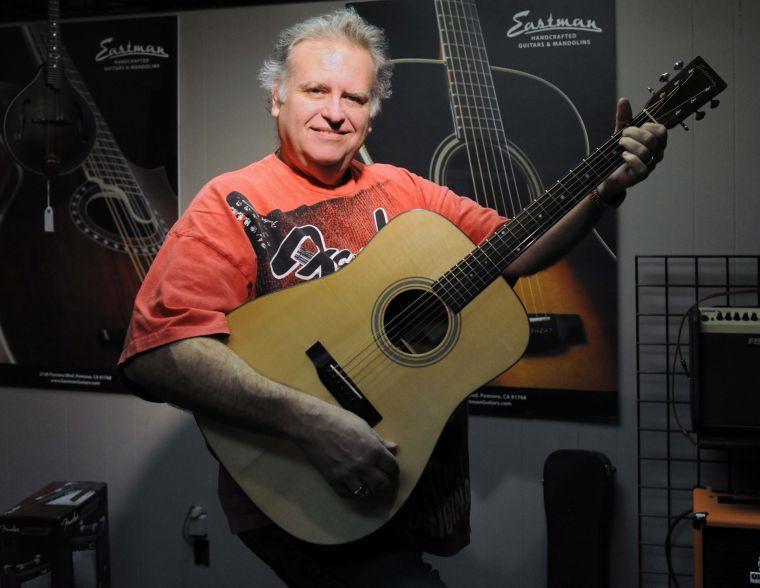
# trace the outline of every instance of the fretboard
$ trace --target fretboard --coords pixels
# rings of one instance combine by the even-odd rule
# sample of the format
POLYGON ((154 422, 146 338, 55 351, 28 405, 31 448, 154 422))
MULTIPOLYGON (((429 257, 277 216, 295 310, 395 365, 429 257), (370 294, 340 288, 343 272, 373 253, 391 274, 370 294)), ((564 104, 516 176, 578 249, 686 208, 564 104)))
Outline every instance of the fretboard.
POLYGON ((441 42, 448 76, 451 108, 456 135, 461 141, 474 142, 484 142, 504 147, 506 140, 489 61, 475 3, 469 0, 434 0, 441 42))
POLYGON ((46 67, 46 81, 48 85, 60 89, 61 85, 61 62, 60 53, 61 49, 60 28, 60 11, 59 0, 49 0, 48 5, 48 17, 46 47, 47 56, 46 67))
MULTIPOLYGON (((501 275, 503 271, 531 245, 552 227, 617 168, 625 163, 621 156, 622 150, 618 143, 621 136, 621 131, 615 134, 522 211, 443 275, 434 285, 434 290, 454 312, 458 312, 501 275)), ((643 111, 630 124, 638 126, 649 118, 643 111)))
MULTIPOLYGON (((63 46, 58 44, 57 51, 62 70, 71 85, 88 105, 94 116, 96 123, 96 138, 92 151, 81 166, 89 179, 97 179, 107 185, 119 188, 125 193, 136 214, 148 218, 152 215, 143 193, 123 154, 82 77, 63 46)), ((45 47, 45 28, 40 26, 30 26, 28 39, 34 44, 36 52, 45 47)), ((51 34, 48 30, 48 41, 51 34)))

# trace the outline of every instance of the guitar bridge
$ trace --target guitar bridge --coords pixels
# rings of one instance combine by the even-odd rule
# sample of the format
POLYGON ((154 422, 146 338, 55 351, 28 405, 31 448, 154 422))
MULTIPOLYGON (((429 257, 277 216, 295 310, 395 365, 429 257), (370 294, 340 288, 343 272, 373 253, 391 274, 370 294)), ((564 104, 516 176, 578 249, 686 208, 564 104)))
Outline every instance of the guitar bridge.
POLYGON ((373 427, 382 420, 382 416, 375 408, 334 358, 330 354, 321 343, 318 341, 305 352, 316 369, 319 379, 341 407, 355 414, 366 421, 369 425, 373 427))

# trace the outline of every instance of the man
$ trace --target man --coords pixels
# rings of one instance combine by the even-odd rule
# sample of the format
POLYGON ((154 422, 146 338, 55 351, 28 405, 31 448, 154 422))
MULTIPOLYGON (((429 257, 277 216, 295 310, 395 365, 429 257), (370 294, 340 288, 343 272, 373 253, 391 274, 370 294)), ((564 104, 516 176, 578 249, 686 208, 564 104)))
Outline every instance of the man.
MULTIPOLYGON (((298 445, 336 492, 347 500, 363 500, 368 495, 392 491, 398 472, 393 439, 382 439, 367 423, 350 412, 267 378, 246 364, 223 343, 228 331, 225 315, 256 296, 336 271, 351 260, 389 219, 407 210, 426 207, 447 217, 478 243, 506 222, 495 213, 401 169, 384 165, 361 166, 354 158, 371 129, 371 123, 389 89, 390 72, 383 34, 350 11, 340 11, 297 24, 281 33, 274 58, 266 63, 260 77, 271 94, 271 115, 276 119, 280 145, 276 153, 243 169, 217 177, 206 185, 171 231, 138 296, 122 360, 126 376, 142 386, 142 395, 258 431, 283 437, 298 445)), ((437 574, 421 561, 422 550, 443 554, 455 553, 468 542, 469 508, 466 442, 466 411, 461 407, 450 420, 414 493, 394 519, 370 537, 345 546, 315 546, 299 541, 272 525, 221 467, 219 495, 233 531, 291 586, 444 586, 437 574)), ((550 265, 586 233, 606 209, 621 202, 626 188, 646 177, 662 157, 666 136, 664 126, 650 124, 624 130, 621 141, 627 166, 618 170, 503 273, 510 282, 550 265)), ((631 119, 630 105, 623 99, 618 104, 617 127, 631 119)))

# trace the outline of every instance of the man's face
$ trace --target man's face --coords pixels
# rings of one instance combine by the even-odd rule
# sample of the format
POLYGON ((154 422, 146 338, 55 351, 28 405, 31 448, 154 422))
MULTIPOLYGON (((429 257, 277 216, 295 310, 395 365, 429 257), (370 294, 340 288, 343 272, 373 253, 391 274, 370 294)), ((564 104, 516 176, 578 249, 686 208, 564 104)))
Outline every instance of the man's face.
POLYGON ((292 48, 286 84, 286 101, 279 101, 277 87, 273 90, 272 115, 276 118, 282 149, 282 158, 287 164, 323 184, 337 185, 344 181, 346 171, 355 154, 362 145, 370 129, 370 106, 371 90, 374 80, 374 66, 367 50, 342 40, 333 39, 304 40, 292 48))

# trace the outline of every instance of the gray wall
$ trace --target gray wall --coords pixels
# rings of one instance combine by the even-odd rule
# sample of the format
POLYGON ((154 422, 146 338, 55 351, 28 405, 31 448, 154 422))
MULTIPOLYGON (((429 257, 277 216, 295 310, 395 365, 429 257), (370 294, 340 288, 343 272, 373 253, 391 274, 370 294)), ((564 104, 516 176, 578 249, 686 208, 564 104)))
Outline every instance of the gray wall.
MULTIPOLYGON (((666 160, 644 187, 633 189, 621 212, 619 246, 621 383, 619 424, 612 425, 478 417, 472 419, 473 545, 455 558, 434 560, 451 586, 545 586, 545 538, 541 475, 544 458, 555 449, 576 447, 605 451, 617 467, 615 528, 612 548, 614 586, 637 586, 634 258, 637 254, 758 253, 760 163, 756 141, 760 131, 753 93, 758 89, 760 1, 679 0, 670 1, 617 2, 618 92, 631 98, 635 108, 643 104, 648 86, 677 59, 703 54, 729 84, 720 107, 690 131, 672 130, 666 160)), ((12 505, 52 479, 95 479, 109 483, 114 586, 280 586, 279 582, 245 552, 229 534, 215 496, 215 469, 190 416, 166 406, 148 404, 130 397, 42 391, 5 389, 0 392, 0 508, 12 505), (181 525, 190 504, 201 504, 208 508, 212 566, 207 570, 193 567, 191 551, 182 541, 181 525)), ((273 31, 308 14, 327 11, 339 3, 310 4, 186 13, 180 17, 181 69, 180 73, 181 201, 183 209, 208 177, 266 155, 275 145, 274 130, 254 78, 256 67, 271 45, 273 31)))

